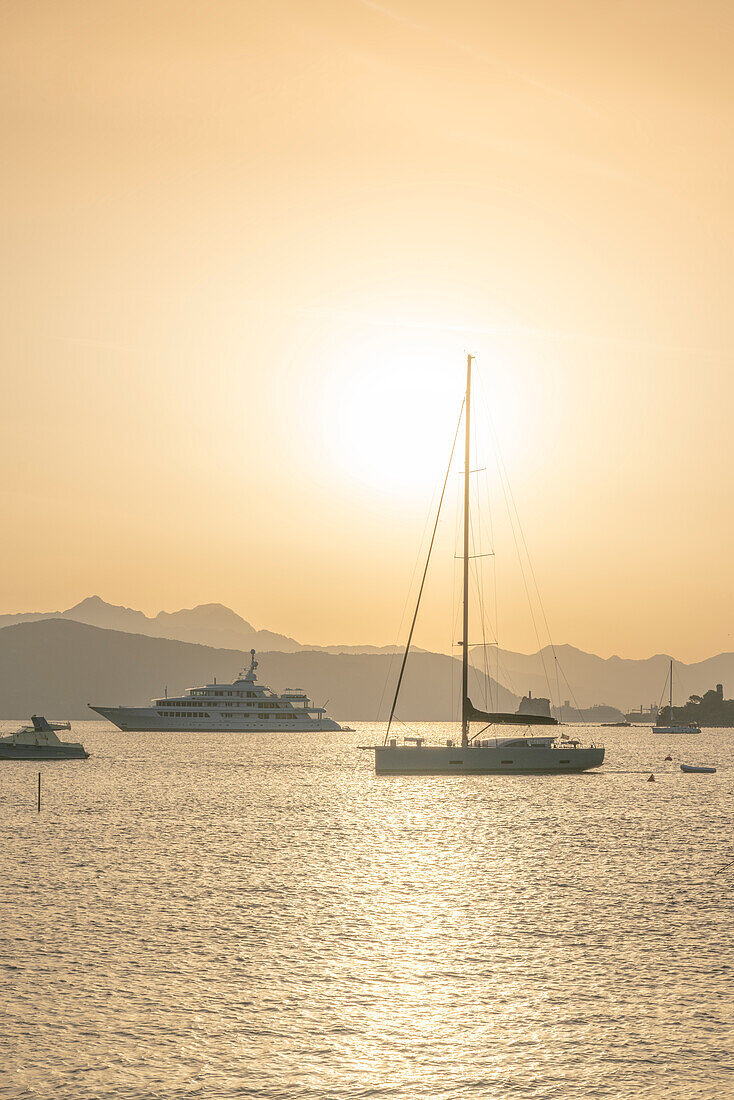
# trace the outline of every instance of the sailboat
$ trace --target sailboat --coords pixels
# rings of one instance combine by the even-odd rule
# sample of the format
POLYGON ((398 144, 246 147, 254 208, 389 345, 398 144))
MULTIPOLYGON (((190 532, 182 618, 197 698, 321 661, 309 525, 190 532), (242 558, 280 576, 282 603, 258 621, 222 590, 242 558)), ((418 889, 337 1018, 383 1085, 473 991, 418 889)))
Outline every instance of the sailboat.
POLYGON ((697 734, 701 732, 700 727, 694 724, 673 723, 673 662, 672 658, 670 662, 669 681, 669 725, 656 725, 652 727, 653 731, 660 734, 697 734))
POLYGON ((472 355, 467 355, 466 388, 464 403, 465 450, 463 497, 463 565, 461 735, 460 744, 450 738, 441 744, 431 744, 424 737, 406 736, 400 743, 390 732, 421 599, 449 472, 444 482, 415 611, 398 679, 383 744, 374 746, 376 773, 380 775, 435 775, 519 773, 552 774, 581 772, 602 765, 604 758, 604 746, 586 745, 575 739, 559 738, 553 735, 520 733, 509 737, 486 737, 486 731, 492 726, 557 726, 557 720, 549 715, 486 712, 475 706, 469 696, 469 633, 470 447, 472 355), (472 724, 481 726, 473 733, 472 724))

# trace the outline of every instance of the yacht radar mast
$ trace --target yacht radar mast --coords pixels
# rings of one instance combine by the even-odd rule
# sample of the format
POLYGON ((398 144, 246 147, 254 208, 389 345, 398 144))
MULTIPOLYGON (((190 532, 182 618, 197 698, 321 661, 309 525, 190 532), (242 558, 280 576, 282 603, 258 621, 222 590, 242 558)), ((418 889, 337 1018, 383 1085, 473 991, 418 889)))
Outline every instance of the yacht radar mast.
POLYGON ((251 660, 249 670, 245 673, 244 669, 241 678, 242 680, 250 682, 255 682, 257 678, 255 671, 259 665, 256 659, 255 660, 256 651, 253 647, 250 652, 251 656, 251 660))

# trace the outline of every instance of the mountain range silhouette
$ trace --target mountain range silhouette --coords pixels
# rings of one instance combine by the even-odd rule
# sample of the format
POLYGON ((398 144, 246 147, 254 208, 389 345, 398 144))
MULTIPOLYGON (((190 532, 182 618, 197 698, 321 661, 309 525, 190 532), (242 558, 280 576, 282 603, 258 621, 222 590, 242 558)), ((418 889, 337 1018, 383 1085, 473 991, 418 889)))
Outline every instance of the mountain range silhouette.
MULTIPOLYGON (((125 656, 127 679, 114 669, 100 679, 96 699, 92 700, 89 692, 98 687, 80 668, 79 690, 86 701, 143 703, 160 691, 163 681, 181 691, 203 677, 235 675, 243 663, 242 653, 252 649, 271 655, 271 671, 266 681, 277 687, 277 676, 288 671, 316 699, 322 684, 329 697, 340 699, 340 718, 372 719, 377 713, 367 713, 372 688, 362 693, 353 675, 354 665, 337 661, 318 666, 295 657, 311 653, 337 658, 358 657, 390 658, 397 650, 395 646, 353 645, 312 646, 284 634, 257 628, 230 608, 215 602, 150 617, 138 610, 108 603, 98 596, 90 596, 67 610, 0 615, 0 652, 3 664, 0 674, 0 713, 9 714, 10 699, 18 699, 13 714, 41 708, 39 692, 45 690, 39 664, 61 637, 68 648, 61 663, 74 678, 77 664, 88 659, 82 632, 55 633, 47 624, 60 620, 114 634, 138 637, 139 642, 117 642, 125 656), (208 651, 195 657, 182 648, 151 650, 142 639, 181 643, 208 651), (317 668, 332 671, 325 677, 309 683, 308 674, 317 668), (350 692, 336 685, 342 674, 335 671, 343 666, 350 692), (26 664, 12 657, 13 646, 19 646, 26 664), (147 675, 145 661, 157 661, 152 678, 147 675), (6 671, 12 665, 17 684, 10 683, 6 671), (98 695, 114 688, 112 700, 98 695), (287 654, 294 658, 289 664, 281 659, 287 654), (17 627, 34 628, 17 634, 17 627), (182 661, 180 673, 174 661, 182 661), (208 650, 220 652, 216 658, 208 650)), ((604 703, 625 712, 662 701, 670 657, 665 653, 642 659, 596 656, 567 644, 527 654, 497 648, 489 658, 488 679, 480 675, 486 651, 474 650, 471 656, 484 692, 504 693, 504 704, 516 706, 522 694, 559 698, 582 708, 604 703)), ((675 661, 676 705, 682 705, 691 694, 702 694, 718 683, 724 683, 725 695, 734 683, 734 653, 723 653, 692 664, 675 661)), ((416 682, 411 717, 447 718, 452 707, 440 705, 432 684, 416 682), (422 700, 433 699, 437 709, 428 716, 422 700)), ((431 657, 456 664, 451 656, 414 651, 407 667, 428 670, 430 663, 418 658, 431 657)), ((74 716, 79 716, 80 696, 73 694, 74 716)), ((102 651, 111 655, 114 648, 107 638, 102 651)), ((371 665, 360 670, 372 684, 371 665)))

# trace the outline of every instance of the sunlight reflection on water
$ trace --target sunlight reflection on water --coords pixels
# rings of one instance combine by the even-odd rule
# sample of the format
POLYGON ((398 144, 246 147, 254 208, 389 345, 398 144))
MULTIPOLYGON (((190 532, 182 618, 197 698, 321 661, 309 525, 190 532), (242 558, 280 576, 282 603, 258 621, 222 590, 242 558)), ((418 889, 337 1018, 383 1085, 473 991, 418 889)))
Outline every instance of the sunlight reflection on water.
POLYGON ((187 1097, 339 1098, 389 1097, 401 1100, 494 1096, 529 1098, 664 1097, 679 1100, 734 1095, 732 971, 733 870, 715 874, 733 855, 734 732, 708 730, 692 743, 672 744, 674 763, 662 762, 670 746, 646 729, 606 730, 607 762, 598 775, 542 777, 375 778, 371 756, 355 748, 372 736, 367 725, 348 735, 123 735, 103 723, 78 722, 73 731, 93 754, 88 761, 2 765, 3 947, 0 974, 5 1060, 0 1097, 112 1098, 187 1097), (678 769, 679 758, 717 763, 715 776, 684 776, 678 769), (42 770, 45 804, 35 813, 35 778, 42 770))

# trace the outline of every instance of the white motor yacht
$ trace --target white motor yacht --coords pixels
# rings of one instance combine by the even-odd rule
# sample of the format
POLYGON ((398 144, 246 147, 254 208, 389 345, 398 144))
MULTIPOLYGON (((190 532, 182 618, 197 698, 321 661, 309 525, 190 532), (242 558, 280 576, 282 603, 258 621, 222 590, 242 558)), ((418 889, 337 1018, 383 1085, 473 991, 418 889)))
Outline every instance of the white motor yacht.
POLYGON ((258 665, 253 648, 249 667, 233 683, 219 683, 215 680, 209 684, 189 689, 181 696, 157 698, 148 706, 96 706, 89 703, 90 708, 124 731, 159 731, 182 732, 190 731, 275 732, 339 731, 346 729, 326 716, 324 707, 313 706, 307 694, 300 688, 287 689, 279 695, 257 681, 256 670, 258 665))
POLYGON ((0 738, 0 759, 9 760, 45 760, 86 759, 89 755, 81 743, 62 741, 56 734, 56 730, 70 730, 70 723, 50 723, 42 716, 34 715, 31 720, 32 725, 23 727, 14 733, 0 738))

